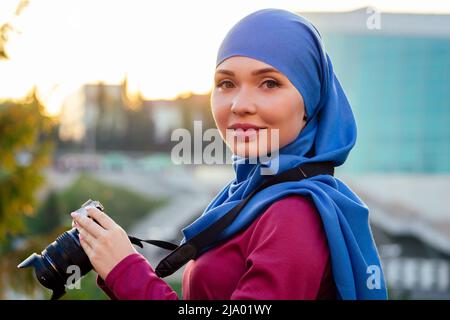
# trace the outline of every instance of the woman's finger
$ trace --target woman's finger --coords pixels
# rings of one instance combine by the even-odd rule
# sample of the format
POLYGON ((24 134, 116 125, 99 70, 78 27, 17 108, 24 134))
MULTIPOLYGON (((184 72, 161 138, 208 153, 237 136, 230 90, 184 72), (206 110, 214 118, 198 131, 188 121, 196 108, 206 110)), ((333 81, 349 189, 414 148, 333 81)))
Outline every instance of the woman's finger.
POLYGON ((90 257, 92 253, 92 248, 85 240, 83 236, 79 236, 80 242, 81 245, 84 251, 88 257, 90 257))
POLYGON ((97 238, 103 235, 105 231, 101 226, 85 215, 77 212, 72 212, 71 215, 75 221, 80 226, 84 229, 94 237, 97 238))
POLYGON ((116 225, 115 221, 107 215, 107 214, 95 207, 88 207, 86 210, 88 211, 88 215, 92 218, 96 220, 101 226, 107 230, 111 229, 112 228, 116 225))
POLYGON ((87 231, 82 228, 78 228, 79 234, 79 238, 83 240, 91 248, 93 248, 95 240, 87 231))

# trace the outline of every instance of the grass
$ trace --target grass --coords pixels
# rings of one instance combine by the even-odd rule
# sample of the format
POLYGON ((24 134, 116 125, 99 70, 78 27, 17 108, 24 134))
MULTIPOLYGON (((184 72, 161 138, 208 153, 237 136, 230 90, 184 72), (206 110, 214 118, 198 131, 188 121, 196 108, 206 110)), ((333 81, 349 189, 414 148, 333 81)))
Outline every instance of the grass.
MULTIPOLYGON (((75 286, 73 289, 66 289, 66 294, 59 300, 108 300, 109 298, 101 289, 97 287, 96 282, 96 278, 97 274, 94 272, 90 272, 80 279, 79 288, 78 290, 75 286)), ((51 294, 47 291, 48 299, 50 299, 51 294)))

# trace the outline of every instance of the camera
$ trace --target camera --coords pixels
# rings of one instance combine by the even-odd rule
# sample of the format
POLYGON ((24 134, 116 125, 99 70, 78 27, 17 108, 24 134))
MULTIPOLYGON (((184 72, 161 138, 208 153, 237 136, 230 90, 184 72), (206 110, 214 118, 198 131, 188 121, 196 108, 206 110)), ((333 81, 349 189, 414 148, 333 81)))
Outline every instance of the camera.
MULTIPOLYGON (((58 299, 66 293, 65 288, 68 279, 72 274, 68 272, 68 268, 72 266, 78 266, 81 276, 83 276, 93 269, 88 257, 82 248, 80 243, 78 230, 75 228, 61 234, 55 241, 50 244, 39 254, 34 253, 18 265, 19 268, 33 267, 38 281, 45 287, 53 291, 52 300, 58 299)), ((89 199, 76 211, 87 216, 86 208, 92 206, 104 212, 104 207, 100 202, 89 199)))

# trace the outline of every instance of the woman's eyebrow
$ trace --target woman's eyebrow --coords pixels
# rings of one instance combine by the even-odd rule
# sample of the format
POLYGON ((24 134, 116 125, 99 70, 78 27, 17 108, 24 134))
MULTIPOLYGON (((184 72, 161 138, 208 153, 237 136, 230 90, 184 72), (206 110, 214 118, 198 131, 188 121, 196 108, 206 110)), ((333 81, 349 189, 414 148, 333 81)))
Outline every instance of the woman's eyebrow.
MULTIPOLYGON (((274 72, 275 73, 280 73, 279 71, 273 68, 267 67, 269 68, 265 68, 253 71, 253 72, 250 74, 254 76, 266 73, 274 72)), ((217 73, 224 74, 232 76, 235 76, 234 72, 224 69, 219 69, 217 70, 216 71, 216 75, 217 73)))

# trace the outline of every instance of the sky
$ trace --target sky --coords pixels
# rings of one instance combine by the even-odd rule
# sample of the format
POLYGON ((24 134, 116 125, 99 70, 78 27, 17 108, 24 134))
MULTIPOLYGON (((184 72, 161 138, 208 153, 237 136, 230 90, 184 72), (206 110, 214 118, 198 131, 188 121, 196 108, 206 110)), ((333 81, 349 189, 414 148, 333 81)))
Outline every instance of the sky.
POLYGON ((380 12, 450 13, 450 1, 434 0, 421 1, 389 0, 368 1, 342 0, 262 0, 194 1, 170 0, 160 1, 136 0, 29 0, 29 4, 18 17, 13 14, 20 0, 0 0, 0 24, 11 22, 16 31, 10 32, 6 50, 11 59, 0 62, 0 99, 24 97, 35 85, 50 115, 57 115, 65 98, 86 83, 104 82, 110 84, 119 84, 127 76, 130 93, 140 92, 146 99, 172 99, 181 93, 190 92, 201 94, 207 93, 212 87, 215 60, 218 48, 227 31, 241 18, 256 10, 270 7, 298 11, 346 11, 368 6, 376 7, 380 12))

